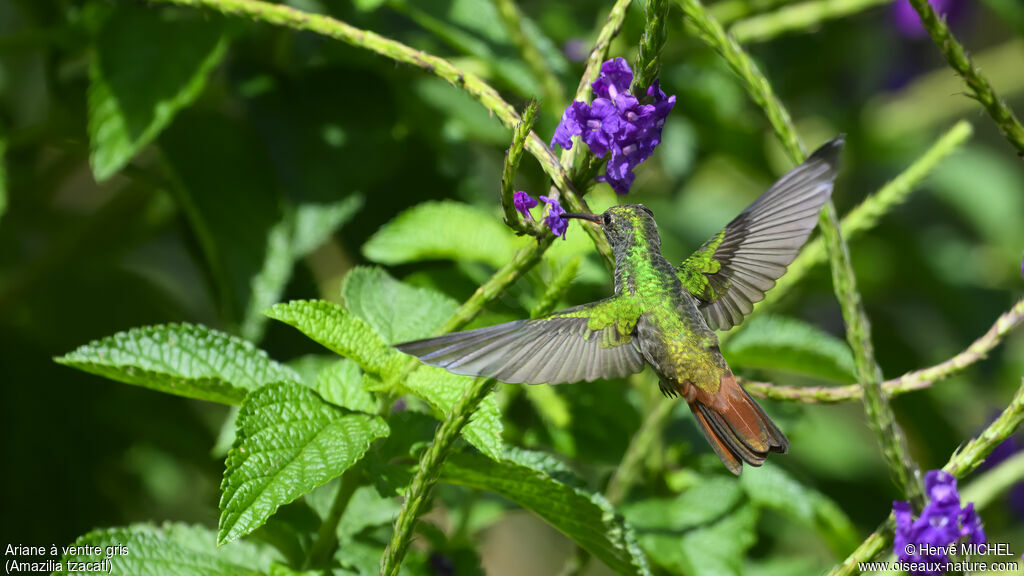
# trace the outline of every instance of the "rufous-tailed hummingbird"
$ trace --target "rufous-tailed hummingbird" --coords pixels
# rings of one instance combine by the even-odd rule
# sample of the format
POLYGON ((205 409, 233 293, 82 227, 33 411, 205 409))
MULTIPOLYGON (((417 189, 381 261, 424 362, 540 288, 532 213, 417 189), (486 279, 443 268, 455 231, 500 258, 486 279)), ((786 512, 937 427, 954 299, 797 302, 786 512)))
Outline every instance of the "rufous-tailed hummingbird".
POLYGON ((802 164, 788 173, 676 268, 660 252, 660 237, 652 211, 640 204, 617 205, 600 214, 564 214, 601 225, 615 256, 614 296, 536 319, 522 320, 397 345, 398 349, 456 374, 490 377, 506 383, 554 384, 621 377, 641 371, 647 363, 655 370, 664 394, 685 398, 708 442, 728 469, 739 475, 743 462, 759 467, 770 452, 787 453, 789 440, 739 384, 722 355, 715 331, 737 326, 782 275, 808 237, 832 191, 843 137, 839 136, 818 149, 802 164))

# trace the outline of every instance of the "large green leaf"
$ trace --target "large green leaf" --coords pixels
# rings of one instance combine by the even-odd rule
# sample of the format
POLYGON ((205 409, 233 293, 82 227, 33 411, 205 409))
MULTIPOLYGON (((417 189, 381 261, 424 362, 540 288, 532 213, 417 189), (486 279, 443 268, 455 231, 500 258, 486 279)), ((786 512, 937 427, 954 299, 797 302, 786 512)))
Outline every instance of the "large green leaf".
POLYGON ((393 349, 364 321, 349 313, 343 308, 330 302, 317 300, 299 300, 276 305, 265 311, 266 315, 296 328, 310 338, 332 351, 357 363, 364 371, 376 374, 380 374, 394 369, 393 365, 400 360, 401 355, 393 349))
MULTIPOLYGON (((315 341, 329 349, 356 362, 366 372, 378 375, 385 381, 406 377, 397 384, 426 400, 441 414, 448 415, 472 382, 471 378, 452 374, 438 368, 423 365, 405 375, 405 368, 410 358, 387 345, 381 337, 365 322, 339 306, 325 301, 295 301, 274 306, 266 312, 269 316, 293 326, 315 341)), ((500 456, 502 423, 496 401, 492 394, 482 402, 470 422, 462 432, 466 440, 494 459, 500 456)))
POLYGON ((105 554, 83 554, 67 552, 63 554, 63 568, 53 574, 80 575, 102 573, 130 575, 167 576, 249 575, 257 573, 266 573, 276 556, 270 549, 244 542, 238 542, 218 547, 214 533, 204 527, 179 524, 166 524, 160 527, 139 524, 126 527, 97 530, 84 535, 76 540, 72 546, 98 547, 102 550, 123 550, 123 554, 111 555, 109 569, 84 571, 74 569, 67 562, 99 562, 106 559, 105 554))
POLYGON ((848 383, 856 381, 852 353, 845 342, 807 323, 791 318, 776 316, 751 318, 748 326, 728 342, 724 353, 730 364, 739 367, 774 369, 811 375, 831 380, 848 383))
POLYGON ((681 531, 712 522, 723 517, 738 506, 743 501, 743 490, 733 478, 719 477, 711 477, 673 498, 651 498, 628 504, 622 508, 623 516, 639 531, 649 530, 656 531, 668 530, 681 531))
POLYGON ((763 468, 741 475, 739 483, 746 492, 752 502, 760 507, 772 509, 793 518, 818 531, 828 541, 836 555, 845 556, 857 546, 859 540, 857 532, 851 521, 837 504, 823 494, 798 482, 782 469, 767 462, 763 468))
POLYGON ((388 426, 379 417, 351 413, 327 403, 307 387, 294 383, 282 383, 265 387, 249 395, 239 411, 235 444, 228 456, 220 506, 222 512, 218 532, 218 542, 230 542, 260 527, 277 509, 336 477, 362 458, 372 441, 388 435, 388 426))
POLYGON ((757 507, 748 503, 740 506, 730 514, 714 522, 683 532, 664 531, 641 533, 639 539, 645 551, 649 554, 652 561, 676 573, 698 576, 740 576, 746 552, 756 541, 757 507))
POLYGON ((454 299, 430 289, 411 286, 393 278, 382 269, 375 267, 356 267, 348 273, 342 286, 342 294, 346 307, 350 312, 366 321, 389 344, 405 342, 431 335, 457 310, 458 304, 454 299))
POLYGON ((209 73, 221 60, 227 45, 219 20, 193 15, 121 3, 96 38, 88 100, 88 130, 91 144, 90 163, 97 182, 105 180, 117 172, 170 123, 179 110, 191 104, 202 91, 209 73))
POLYGON ((534 512, 577 543, 582 548, 598 558, 619 575, 650 574, 646 558, 640 550, 631 527, 601 495, 587 491, 571 472, 548 455, 509 448, 500 461, 492 461, 475 454, 465 453, 452 456, 445 465, 441 480, 451 483, 493 492, 505 497, 534 512))
POLYGON ((507 263, 512 257, 516 248, 524 244, 495 215, 468 205, 452 201, 432 201, 420 204, 403 212, 379 229, 362 248, 364 256, 374 262, 391 265, 434 259, 483 262, 497 268, 507 263))
POLYGON ((170 324, 136 328, 87 344, 54 360, 60 363, 115 380, 181 396, 232 404, 241 403, 246 393, 273 382, 298 380, 298 375, 293 370, 270 359, 265 353, 246 341, 202 326, 187 324, 170 324))
POLYGON ((267 318, 263 313, 264 309, 278 303, 291 277, 296 262, 306 256, 322 244, 342 225, 350 219, 362 205, 362 196, 353 196, 332 204, 302 204, 288 214, 268 231, 266 250, 262 268, 251 280, 251 292, 246 313, 241 328, 241 335, 251 341, 258 341, 262 338, 267 318))
POLYGON ((324 399, 336 405, 354 411, 376 414, 379 408, 379 403, 373 395, 362 386, 363 376, 361 369, 354 361, 347 359, 338 359, 320 371, 316 378, 315 389, 324 399))

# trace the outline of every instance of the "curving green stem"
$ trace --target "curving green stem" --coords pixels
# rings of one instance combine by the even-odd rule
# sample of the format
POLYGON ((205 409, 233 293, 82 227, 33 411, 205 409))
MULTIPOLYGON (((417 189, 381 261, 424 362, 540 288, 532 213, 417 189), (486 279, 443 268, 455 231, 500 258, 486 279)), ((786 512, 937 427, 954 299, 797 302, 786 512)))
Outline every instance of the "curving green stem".
MULTIPOLYGON (((991 452, 1017 430, 1024 419, 1024 378, 1021 384, 1010 403, 993 423, 961 449, 954 453, 943 469, 958 478, 962 478, 977 468, 991 452)), ((888 519, 873 533, 848 557, 829 572, 829 576, 846 576, 859 573, 858 563, 872 560, 891 544, 895 522, 891 514, 888 519)), ((1008 476, 1022 473, 1022 463, 1016 458, 1013 462, 1006 462, 977 479, 964 493, 971 496, 972 486, 981 484, 974 492, 984 491, 982 497, 994 488, 985 485, 989 483, 1006 483, 1006 477, 992 479, 993 476, 1008 476)))
POLYGON ((850 16, 882 4, 889 4, 893 0, 811 0, 804 2, 790 4, 773 11, 748 17, 733 24, 728 31, 739 42, 743 44, 768 41, 780 35, 790 32, 806 32, 814 30, 824 22, 850 16))
POLYGON ((952 68, 961 76, 974 97, 984 108, 997 125, 1004 136, 1017 151, 1018 155, 1024 157, 1024 128, 1011 110, 997 94, 986 77, 981 74, 963 48, 953 36, 944 20, 938 17, 928 0, 909 0, 921 18, 921 22, 952 68))
POLYGON ((526 221, 517 211, 514 205, 514 180, 523 152, 525 142, 532 129, 537 114, 538 106, 536 101, 530 101, 524 111, 521 120, 514 130, 512 144, 506 152, 501 181, 501 191, 500 198, 505 216, 504 223, 518 233, 541 237, 545 234, 545 230, 536 222, 526 221))
MULTIPOLYGON (((819 223, 831 264, 834 290, 839 301, 847 328, 847 340, 853 350, 858 379, 863 389, 865 410, 870 425, 878 438, 888 465, 898 487, 916 507, 923 506, 923 491, 919 470, 907 451, 904 435, 895 418, 882 387, 882 373, 874 357, 870 333, 870 325, 862 305, 850 259, 848 248, 840 232, 834 204, 830 200, 823 208, 819 223)), ((775 94, 767 79, 738 44, 707 11, 698 0, 680 0, 684 13, 697 29, 702 39, 725 59, 727 63, 743 82, 749 95, 762 108, 775 132, 793 162, 797 165, 806 159, 806 153, 788 113, 775 94)))

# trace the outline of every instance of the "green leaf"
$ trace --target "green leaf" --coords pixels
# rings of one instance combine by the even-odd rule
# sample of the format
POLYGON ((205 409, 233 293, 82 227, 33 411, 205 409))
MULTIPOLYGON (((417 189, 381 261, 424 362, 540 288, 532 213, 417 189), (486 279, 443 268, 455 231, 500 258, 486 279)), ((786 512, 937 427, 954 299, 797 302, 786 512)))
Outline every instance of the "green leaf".
POLYGON ((737 576, 741 574, 746 551, 756 542, 757 507, 746 503, 730 514, 714 523, 681 533, 653 532, 639 535, 639 539, 652 561, 676 573, 698 576, 737 576))
POLYGON ((299 300, 276 305, 264 312, 269 317, 293 326, 310 338, 332 351, 357 363, 364 371, 375 374, 381 374, 391 365, 399 361, 403 356, 392 348, 365 322, 336 304, 319 300, 299 300))
POLYGON ((6 158, 7 142, 5 138, 0 138, 0 218, 2 218, 6 211, 8 206, 8 192, 7 183, 6 158))
POLYGON ((295 264, 325 242, 336 230, 353 216, 362 205, 362 196, 352 196, 336 203, 324 205, 318 204, 303 204, 288 214, 268 231, 266 250, 262 269, 251 280, 251 293, 246 313, 241 328, 241 335, 251 341, 258 341, 262 338, 267 319, 262 311, 278 302, 291 278, 295 264))
POLYGON ((362 387, 363 373, 354 361, 343 359, 334 362, 319 373, 316 379, 316 390, 323 399, 336 405, 353 411, 376 414, 379 409, 379 403, 373 395, 362 387))
POLYGON ((844 341, 802 321, 786 317, 768 316, 751 318, 748 326, 729 341, 724 354, 731 365, 753 368, 774 369, 811 375, 835 381, 848 383, 856 381, 852 353, 844 341))
POLYGON ((160 576, 250 575, 256 573, 265 573, 277 556, 268 548, 244 542, 238 542, 218 547, 214 533, 204 527, 181 524, 165 524, 160 527, 142 524, 125 527, 96 530, 77 539, 72 546, 98 546, 105 551, 108 547, 124 552, 111 556, 109 569, 84 571, 68 565, 68 561, 77 562, 98 562, 106 559, 105 554, 87 555, 65 553, 62 561, 63 569, 54 573, 80 575, 102 573, 160 576))
POLYGON ((201 93, 211 70, 222 60, 227 44, 220 22, 216 19, 140 6, 120 5, 97 36, 90 74, 91 81, 88 93, 88 129, 90 140, 90 164, 97 181, 103 181, 117 172, 170 123, 178 111, 190 105, 201 93))
POLYGON ((707 524, 725 516, 739 505, 743 499, 743 490, 735 479, 715 476, 702 482, 673 498, 651 498, 628 504, 622 508, 623 516, 638 530, 662 530, 681 531, 707 524))
POLYGON ((465 204, 451 201, 433 201, 420 204, 403 212, 379 229, 362 248, 365 257, 373 262, 391 265, 435 259, 482 262, 497 268, 506 264, 512 257, 517 247, 523 244, 497 217, 487 212, 465 204))
POLYGON ((241 403, 247 391, 252 391, 273 382, 298 380, 298 375, 293 370, 270 359, 266 353, 244 340, 202 326, 187 324, 169 324, 136 328, 87 344, 61 357, 55 358, 56 362, 121 382, 137 385, 176 395, 231 404, 241 403))
POLYGON ((386 498, 379 495, 375 488, 371 486, 362 486, 355 491, 337 527, 337 533, 341 541, 348 540, 368 528, 393 524, 401 508, 401 503, 398 498, 390 497, 386 498))
MULTIPOLYGON (((402 375, 409 357, 388 346, 383 340, 367 323, 335 304, 324 301, 295 301, 275 306, 267 311, 267 315, 295 327, 312 339, 331 350, 356 362, 365 372, 381 376, 385 380, 397 379, 402 375)), ((468 377, 455 375, 441 369, 427 366, 420 366, 407 375, 400 385, 425 400, 441 414, 448 415, 473 380, 468 377)), ((495 459, 500 455, 502 423, 496 401, 492 395, 483 401, 462 434, 471 444, 495 459)))
POLYGON ((650 574, 646 559, 639 549, 631 527, 614 509, 603 496, 586 491, 568 469, 547 455, 508 448, 500 461, 490 461, 476 454, 462 453, 449 458, 442 473, 442 480, 451 483, 494 492, 534 512, 577 543, 580 547, 597 557, 616 573, 622 575, 650 574))
MULTIPOLYGON (((441 412, 444 416, 448 416, 473 382, 471 377, 456 375, 436 367, 421 365, 415 371, 411 372, 401 384, 405 388, 430 403, 432 407, 441 412)), ((501 458, 502 444, 501 435, 503 427, 500 413, 493 392, 479 404, 467 426, 463 429, 462 434, 468 442, 493 459, 501 458)))
POLYGON ((815 529, 825 537, 836 554, 844 556, 854 549, 859 541, 857 531, 848 517, 833 501, 823 494, 799 483, 780 467, 767 463, 763 468, 741 475, 739 483, 755 505, 777 511, 815 529))
POLYGON ((429 336, 444 324, 457 310, 458 302, 445 295, 430 289, 414 287, 394 279, 381 268, 373 267, 356 267, 349 272, 342 286, 342 294, 347 309, 353 314, 363 319, 389 344, 405 342, 429 336))
POLYGON ((327 403, 312 391, 300 384, 283 383, 265 387, 249 395, 239 411, 236 443, 227 458, 227 468, 222 485, 221 510, 218 537, 220 543, 233 541, 260 527, 280 507, 338 476, 362 458, 372 441, 388 435, 387 424, 378 417, 350 413, 327 403))

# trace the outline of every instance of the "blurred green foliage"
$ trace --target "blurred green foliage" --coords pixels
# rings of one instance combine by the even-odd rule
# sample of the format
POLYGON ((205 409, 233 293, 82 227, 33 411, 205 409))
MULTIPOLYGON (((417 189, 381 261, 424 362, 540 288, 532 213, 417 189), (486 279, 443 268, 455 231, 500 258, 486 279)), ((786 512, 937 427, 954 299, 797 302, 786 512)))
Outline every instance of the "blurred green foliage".
MULTIPOLYGON (((272 567, 267 546, 214 552, 218 491, 235 425, 232 409, 182 396, 236 404, 263 384, 291 378, 307 386, 261 389, 292 395, 324 418, 324 429, 356 417, 345 410, 377 412, 394 367, 338 360, 290 327, 265 321, 262 310, 280 301, 318 298, 344 305, 381 345, 430 334, 527 240, 502 226, 498 197, 503 152, 512 134, 470 97, 434 77, 325 38, 194 10, 109 0, 0 0, 0 364, 3 376, 4 511, 0 542, 61 546, 92 530, 150 521, 183 522, 165 527, 161 536, 208 570, 288 570, 272 567), (204 342, 238 361, 223 367, 161 353, 168 340, 204 342), (172 396, 122 385, 53 363, 52 358, 137 326, 157 326, 90 344, 61 359, 98 375, 172 391, 172 396)), ((599 493, 652 405, 663 401, 650 377, 540 389, 501 384, 465 438, 493 457, 499 432, 509 458, 497 462, 467 450, 456 458, 406 570, 437 574, 445 561, 462 573, 503 572, 497 558, 528 554, 544 537, 523 529, 502 540, 517 504, 537 511, 568 504, 608 524, 604 535, 583 534, 570 518, 548 519, 576 540, 609 549, 602 561, 635 566, 637 541, 657 571, 693 574, 815 574, 841 558, 888 513, 896 494, 858 402, 827 406, 764 402, 791 440, 791 453, 736 481, 723 470, 680 405, 621 511, 637 534, 605 541, 618 528, 599 493)), ((1020 271, 1024 234, 1024 165, 965 96, 929 39, 898 36, 887 5, 749 47, 811 146, 845 131, 848 144, 834 199, 842 215, 907 166, 960 117, 972 120, 976 136, 935 170, 915 193, 850 246, 879 361, 887 378, 939 362, 964 349, 1024 292, 1020 271)), ((723 62, 692 36, 673 6, 662 61, 662 88, 679 97, 658 152, 641 167, 629 201, 644 203, 658 215, 666 257, 678 262, 788 169, 780 146, 723 62)), ((517 109, 542 91, 492 4, 481 0, 292 0, 292 7, 330 15, 449 59, 493 84, 517 109)), ((386 415, 391 432, 361 463, 374 485, 356 488, 337 531, 340 570, 373 574, 416 459, 436 429, 435 416, 457 401, 462 380, 420 371, 403 391, 410 411, 386 415)), ((779 304, 779 318, 761 318, 731 341, 726 353, 744 376, 788 384, 851 382, 851 364, 827 268, 821 265, 779 304)), ((892 401, 923 469, 937 468, 1004 405, 1024 374, 1024 336, 1013 334, 983 362, 956 377, 892 401)), ((580 304, 609 295, 612 282, 584 233, 574 225, 531 272, 489 305, 473 326, 526 317, 539 306, 580 304)), ((1024 109, 1022 7, 1009 1, 967 5, 952 27, 1017 111, 1024 109)), ((589 45, 611 4, 592 0, 559 3, 521 1, 525 32, 570 94, 583 70, 572 44, 589 45)), ((296 500, 343 467, 314 478, 280 482, 282 508, 253 537, 276 548, 274 559, 299 571, 340 483, 337 479, 296 500)), ((1024 545, 1024 524, 1008 507, 983 509, 990 541, 1024 545)), ((610 53, 632 60, 644 21, 635 2, 610 53)), ((516 186, 536 196, 548 188, 537 162, 526 156, 516 186)), ((546 140, 562 112, 555 102, 542 101, 536 131, 546 140)), ((96 533, 93 541, 141 543, 154 528, 96 533)), ((554 574, 571 548, 559 539, 536 569, 554 574)), ((265 423, 251 395, 238 416, 243 429, 265 423)), ((770 11, 776 2, 727 0, 742 14, 770 11)), ((596 211, 617 200, 600 184, 587 197, 596 211)), ((367 442, 383 434, 363 421, 367 442)))

